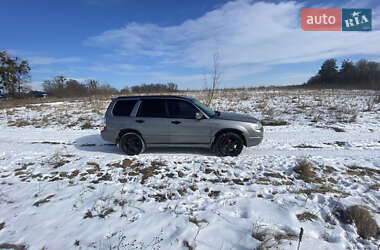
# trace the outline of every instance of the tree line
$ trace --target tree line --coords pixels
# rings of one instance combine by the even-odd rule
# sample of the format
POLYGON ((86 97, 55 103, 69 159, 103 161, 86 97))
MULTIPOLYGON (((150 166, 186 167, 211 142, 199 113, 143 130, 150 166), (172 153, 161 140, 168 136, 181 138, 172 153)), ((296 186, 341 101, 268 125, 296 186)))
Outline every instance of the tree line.
POLYGON ((305 85, 312 87, 328 87, 347 88, 370 89, 380 89, 380 63, 363 59, 360 60, 355 63, 349 60, 344 60, 339 68, 338 68, 336 59, 329 59, 324 61, 320 69, 317 74, 309 79, 305 85))
MULTIPOLYGON (((59 97, 79 97, 99 95, 105 95, 137 93, 151 93, 174 92, 178 91, 178 85, 174 83, 170 82, 166 84, 159 83, 143 84, 130 87, 127 86, 120 91, 108 84, 101 84, 98 80, 88 79, 81 82, 75 79, 67 78, 64 76, 57 76, 45 81, 42 84, 43 90, 48 96, 59 97)), ((18 57, 14 57, 10 55, 5 51, 0 51, 0 95, 6 93, 7 96, 15 98, 23 98, 31 96, 30 93, 40 91, 32 91, 27 85, 27 83, 30 79, 30 72, 31 68, 27 60, 23 60, 18 57)))
POLYGON ((166 84, 158 83, 145 84, 137 85, 130 87, 126 87, 121 90, 121 93, 125 94, 128 93, 157 93, 174 92, 178 91, 178 85, 174 83, 170 82, 166 84))
POLYGON ((63 76, 55 76, 52 80, 48 80, 44 81, 43 85, 43 89, 49 96, 60 97, 81 97, 85 96, 108 95, 122 94, 141 93, 152 93, 173 92, 178 91, 178 85, 173 83, 161 84, 162 83, 152 84, 143 84, 130 87, 125 87, 119 91, 108 84, 100 84, 98 81, 90 79, 80 82, 74 79, 66 78, 63 76))
MULTIPOLYGON (((349 60, 344 60, 339 69, 336 59, 329 59, 323 62, 317 74, 312 77, 302 86, 316 88, 346 88, 369 89, 380 89, 380 63, 363 59, 360 60, 355 63, 349 60)), ((108 84, 101 84, 96 80, 90 79, 80 82, 75 79, 67 78, 63 76, 57 76, 52 79, 43 82, 43 89, 49 96, 60 97, 77 97, 97 95, 105 95, 139 93, 153 93, 174 92, 178 91, 178 85, 172 82, 164 84, 160 83, 142 84, 124 88, 119 91, 108 84)), ((10 55, 5 51, 0 51, 0 94, 6 93, 9 97, 28 97, 27 93, 31 92, 26 83, 30 80, 30 72, 31 68, 28 62, 18 57, 14 57, 10 55)))
POLYGON ((99 95, 108 95, 117 94, 119 91, 108 84, 100 84, 98 81, 90 79, 80 82, 74 79, 66 78, 63 76, 57 76, 52 79, 44 81, 43 84, 43 89, 49 96, 60 97, 79 97, 99 95))

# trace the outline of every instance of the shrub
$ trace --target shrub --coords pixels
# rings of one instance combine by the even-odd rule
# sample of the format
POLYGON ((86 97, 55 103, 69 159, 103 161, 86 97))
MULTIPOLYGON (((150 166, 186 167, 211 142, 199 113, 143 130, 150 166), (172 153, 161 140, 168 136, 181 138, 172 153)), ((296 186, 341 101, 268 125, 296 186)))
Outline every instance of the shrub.
POLYGON ((375 237, 380 231, 378 226, 376 222, 373 218, 368 210, 364 207, 359 205, 356 205, 349 208, 348 208, 347 212, 352 219, 355 224, 358 233, 362 238, 367 239, 371 237, 375 237))
POLYGON ((298 175, 297 179, 300 179, 306 182, 310 182, 316 175, 316 173, 312 170, 313 166, 313 164, 309 161, 306 159, 301 159, 303 160, 299 160, 296 165, 293 169, 299 176, 298 175))

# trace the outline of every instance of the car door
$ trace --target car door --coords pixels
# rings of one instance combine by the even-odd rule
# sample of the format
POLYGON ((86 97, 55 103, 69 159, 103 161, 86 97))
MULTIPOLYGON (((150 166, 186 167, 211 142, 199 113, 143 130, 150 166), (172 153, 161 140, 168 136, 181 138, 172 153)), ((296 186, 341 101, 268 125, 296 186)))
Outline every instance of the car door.
POLYGON ((191 103, 188 101, 177 99, 168 99, 167 101, 168 111, 170 119, 169 129, 170 135, 170 140, 172 144, 209 144, 211 140, 211 128, 209 119, 204 119, 198 120, 195 118, 195 114, 200 111, 191 103))
POLYGON ((142 99, 138 111, 135 118, 136 127, 141 133, 144 139, 147 144, 166 144, 170 143, 169 128, 170 120, 169 120, 164 99, 142 99))

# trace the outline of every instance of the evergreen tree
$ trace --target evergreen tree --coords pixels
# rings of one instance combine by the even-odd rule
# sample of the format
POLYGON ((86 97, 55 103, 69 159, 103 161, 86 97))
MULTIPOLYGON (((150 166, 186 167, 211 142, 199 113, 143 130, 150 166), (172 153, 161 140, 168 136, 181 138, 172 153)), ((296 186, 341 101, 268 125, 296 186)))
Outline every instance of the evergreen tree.
POLYGON ((29 73, 31 68, 26 60, 22 60, 17 57, 12 57, 5 51, 0 51, 0 85, 4 88, 8 95, 14 97, 19 96, 23 93, 24 87, 25 82, 30 79, 29 73))
POLYGON ((322 83, 327 83, 327 84, 336 82, 336 81, 338 78, 338 68, 336 63, 336 59, 328 59, 322 64, 321 68, 318 73, 320 75, 322 83))

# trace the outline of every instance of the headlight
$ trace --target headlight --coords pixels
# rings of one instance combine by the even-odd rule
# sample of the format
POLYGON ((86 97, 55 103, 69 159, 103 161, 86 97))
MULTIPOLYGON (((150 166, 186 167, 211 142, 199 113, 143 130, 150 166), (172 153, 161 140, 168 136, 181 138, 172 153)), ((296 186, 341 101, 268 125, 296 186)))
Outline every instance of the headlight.
POLYGON ((255 123, 253 123, 252 126, 253 129, 256 130, 261 130, 262 128, 262 124, 259 122, 255 123))

